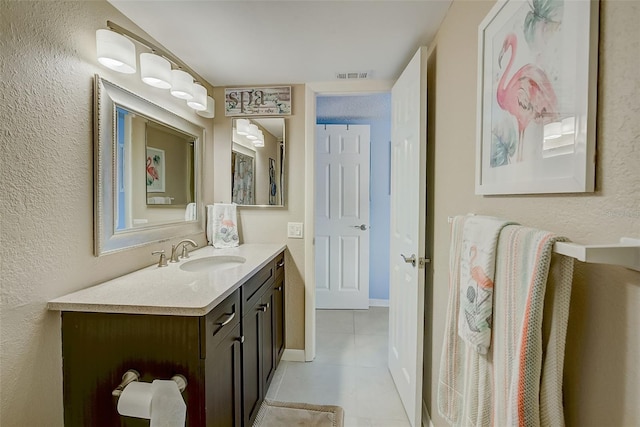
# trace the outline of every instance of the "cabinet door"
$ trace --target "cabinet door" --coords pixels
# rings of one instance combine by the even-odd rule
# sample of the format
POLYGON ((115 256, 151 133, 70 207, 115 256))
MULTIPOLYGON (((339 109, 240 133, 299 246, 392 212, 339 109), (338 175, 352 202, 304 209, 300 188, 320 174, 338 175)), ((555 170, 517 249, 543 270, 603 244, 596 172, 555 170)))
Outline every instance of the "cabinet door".
POLYGON ((271 285, 266 291, 261 300, 261 303, 259 308, 262 312, 262 347, 263 389, 265 395, 276 370, 275 337, 274 292, 271 285))
POLYGON ((208 351, 205 370, 206 376, 206 415, 208 427, 240 427, 242 423, 242 413, 241 352, 241 344, 240 325, 238 322, 233 330, 220 340, 214 348, 208 351))
POLYGON ((242 371, 243 393, 243 414, 244 426, 252 426, 263 399, 262 362, 262 341, 261 337, 262 333, 262 312, 259 307, 258 303, 247 309, 245 315, 242 320, 242 334, 244 337, 244 342, 242 346, 242 371))
POLYGON ((274 319, 274 343, 275 347, 276 367, 279 362, 283 354, 285 347, 285 302, 284 298, 285 292, 285 285, 284 274, 282 274, 276 278, 274 286, 273 311, 274 319))

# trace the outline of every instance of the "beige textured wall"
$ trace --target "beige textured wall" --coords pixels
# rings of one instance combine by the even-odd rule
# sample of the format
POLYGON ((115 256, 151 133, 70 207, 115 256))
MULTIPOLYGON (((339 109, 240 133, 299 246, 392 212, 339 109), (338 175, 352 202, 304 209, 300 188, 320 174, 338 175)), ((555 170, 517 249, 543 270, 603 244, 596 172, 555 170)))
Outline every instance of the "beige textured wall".
MULTIPOLYGON (((287 222, 304 222, 304 197, 305 113, 305 96, 304 85, 292 85, 292 114, 285 117, 286 134, 285 163, 285 208, 238 207, 238 218, 241 243, 283 243, 288 245, 286 263, 286 349, 304 349, 304 239, 287 239, 287 222)), ((214 170, 215 180, 214 196, 211 201, 228 203, 231 199, 231 152, 232 118, 224 115, 224 88, 216 88, 213 95, 216 100, 216 113, 214 121, 214 157, 216 161, 214 170)))
MULTIPOLYGON (((60 313, 46 311, 46 301, 153 264, 157 258, 150 251, 170 248, 170 242, 97 258, 93 256, 93 77, 96 73, 206 128, 208 136, 212 134, 212 121, 200 118, 182 102, 161 91, 143 84, 137 75, 123 75, 99 66, 95 58, 95 32, 110 20, 147 37, 105 1, 73 2, 57 2, 2 1, 0 7, 1 96, 0 137, 0 250, 1 272, 0 424, 4 427, 42 426, 59 426, 63 425, 60 313)), ((210 147, 204 147, 207 154, 205 175, 212 185, 212 159, 210 147)), ((203 233, 193 237, 200 245, 206 241, 203 233)))
MULTIPOLYGON (((436 390, 447 298, 449 232, 447 216, 470 212, 501 216, 564 235, 577 242, 599 243, 614 242, 621 236, 640 237, 640 77, 640 1, 605 1, 601 2, 597 137, 597 190, 593 194, 484 197, 474 195, 477 47, 477 26, 493 6, 493 2, 455 0, 437 36, 429 67, 429 151, 434 172, 429 183, 432 205, 433 298, 431 324, 433 338, 428 345, 432 347, 431 372, 425 372, 429 409, 435 426, 447 425, 437 412, 436 390)), ((577 263, 573 287, 565 366, 565 400, 567 424, 571 426, 635 426, 640 425, 640 290, 640 273, 618 267, 577 263)))

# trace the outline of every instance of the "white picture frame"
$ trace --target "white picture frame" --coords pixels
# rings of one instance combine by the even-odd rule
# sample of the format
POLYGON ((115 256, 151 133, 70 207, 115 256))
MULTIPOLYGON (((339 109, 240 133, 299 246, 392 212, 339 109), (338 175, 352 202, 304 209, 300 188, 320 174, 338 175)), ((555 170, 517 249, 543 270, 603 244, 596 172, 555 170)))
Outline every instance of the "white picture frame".
POLYGON ((481 23, 478 32, 478 91, 475 194, 484 195, 594 192, 595 186, 595 161, 598 25, 599 4, 597 0, 500 0, 481 23))

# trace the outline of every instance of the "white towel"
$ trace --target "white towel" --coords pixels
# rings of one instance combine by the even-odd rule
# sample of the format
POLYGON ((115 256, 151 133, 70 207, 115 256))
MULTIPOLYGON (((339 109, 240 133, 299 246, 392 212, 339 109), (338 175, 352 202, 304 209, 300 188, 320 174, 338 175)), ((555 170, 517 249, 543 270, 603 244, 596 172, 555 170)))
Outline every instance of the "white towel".
POLYGON ((207 238, 211 245, 217 248, 222 248, 235 247, 239 245, 239 239, 237 225, 237 213, 235 204, 215 204, 207 206, 207 238))
POLYGON ((171 204, 172 202, 170 197, 166 197, 154 196, 155 197, 150 197, 147 199, 147 203, 150 204, 171 204))
POLYGON ((486 354, 491 342, 491 331, 493 307, 493 293, 497 245, 499 233, 504 226, 515 223, 498 218, 483 216, 468 216, 464 222, 460 258, 460 305, 458 315, 458 335, 480 354, 486 354))
POLYGON ((189 203, 186 208, 184 217, 185 221, 189 221, 196 220, 197 218, 197 214, 196 203, 189 203))
POLYGON ((463 231, 465 222, 472 216, 456 216, 453 220, 451 226, 451 243, 449 255, 449 296, 447 308, 444 340, 440 365, 437 398, 438 411, 447 421, 451 426, 491 426, 492 397, 491 392, 491 366, 487 356, 478 353, 475 348, 471 348, 458 334, 458 315, 460 304, 461 287, 460 274, 461 255, 463 246, 463 231))

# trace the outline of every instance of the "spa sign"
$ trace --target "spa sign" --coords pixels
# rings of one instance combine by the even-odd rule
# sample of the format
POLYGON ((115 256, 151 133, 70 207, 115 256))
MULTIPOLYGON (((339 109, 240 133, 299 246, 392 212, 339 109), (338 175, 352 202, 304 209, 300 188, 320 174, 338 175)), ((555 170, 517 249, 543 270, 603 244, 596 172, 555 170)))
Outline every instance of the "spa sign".
POLYGON ((247 88, 225 88, 225 116, 291 115, 291 86, 283 86, 281 87, 247 88))

